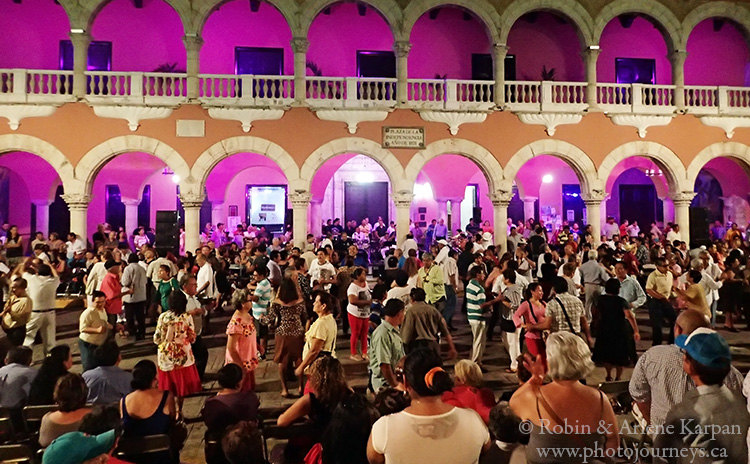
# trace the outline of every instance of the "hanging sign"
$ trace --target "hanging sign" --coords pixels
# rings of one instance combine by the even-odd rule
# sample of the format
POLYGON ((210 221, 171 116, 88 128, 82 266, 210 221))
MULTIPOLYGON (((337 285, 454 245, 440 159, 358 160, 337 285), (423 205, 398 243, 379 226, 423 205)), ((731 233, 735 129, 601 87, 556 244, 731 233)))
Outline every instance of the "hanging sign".
POLYGON ((387 126, 383 127, 382 148, 397 148, 420 149, 425 148, 425 132, 424 127, 391 127, 387 126))

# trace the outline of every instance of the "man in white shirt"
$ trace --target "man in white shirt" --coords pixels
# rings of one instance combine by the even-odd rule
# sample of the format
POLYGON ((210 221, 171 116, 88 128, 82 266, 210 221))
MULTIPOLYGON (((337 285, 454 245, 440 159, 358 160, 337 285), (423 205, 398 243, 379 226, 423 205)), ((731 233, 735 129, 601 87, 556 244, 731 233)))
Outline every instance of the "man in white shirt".
POLYGON ((67 258, 69 264, 76 260, 83 259, 86 249, 86 245, 84 241, 74 233, 68 233, 68 241, 66 242, 67 258))
POLYGON ((197 284, 198 288, 196 294, 200 298, 203 305, 209 311, 217 295, 217 291, 213 269, 207 259, 203 254, 198 254, 196 257, 196 263, 199 267, 197 278, 197 284))
POLYGON ((16 271, 19 275, 25 266, 26 271, 20 276, 28 282, 27 293, 32 300, 33 308, 31 318, 26 327, 26 337, 24 341, 25 346, 32 348, 37 332, 41 331, 43 353, 45 357, 55 345, 56 337, 56 319, 55 314, 57 289, 60 284, 60 280, 55 269, 49 265, 40 263, 33 266, 30 259, 18 266, 16 271))
POLYGON ((159 281, 163 280, 159 276, 159 270, 162 265, 168 266, 170 270, 170 277, 176 276, 178 270, 176 265, 168 259, 164 257, 158 257, 158 253, 153 249, 148 249, 144 252, 144 256, 148 264, 146 272, 147 276, 151 281, 154 286, 158 288, 159 281), (156 258, 151 260, 150 258, 156 258))
POLYGON ((400 248, 403 252, 404 256, 408 256, 408 251, 413 249, 418 251, 418 245, 414 238, 413 234, 409 233, 403 243, 400 248))
POLYGON ((612 240, 613 236, 620 234, 620 230, 619 226, 615 222, 614 217, 609 216, 611 217, 607 217, 607 220, 605 224, 602 228, 602 235, 606 237, 608 240, 612 240))
POLYGON ((668 233, 667 232, 666 239, 669 244, 673 244, 675 240, 679 241, 682 241, 681 233, 680 232, 680 228, 678 224, 673 224, 673 225, 671 229, 668 233))
POLYGON ((328 251, 324 248, 319 248, 317 255, 317 260, 313 261, 309 270, 311 286, 314 287, 316 282, 324 286, 325 291, 330 291, 331 284, 335 282, 336 274, 335 268, 328 260, 328 251))
POLYGON ((443 311, 443 316, 450 330, 455 330, 452 324, 452 317, 454 316, 457 302, 456 295, 458 276, 458 269, 456 259, 450 255, 455 254, 450 248, 446 239, 441 239, 437 241, 439 251, 436 257, 435 261, 441 268, 443 272, 445 292, 446 292, 446 302, 443 311))

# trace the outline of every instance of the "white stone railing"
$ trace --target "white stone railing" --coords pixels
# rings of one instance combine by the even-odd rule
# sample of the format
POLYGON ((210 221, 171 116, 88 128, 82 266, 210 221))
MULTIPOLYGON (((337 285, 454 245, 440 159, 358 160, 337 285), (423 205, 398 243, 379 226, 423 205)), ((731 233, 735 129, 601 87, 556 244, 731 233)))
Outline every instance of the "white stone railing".
POLYGON ((286 106, 294 102, 294 76, 231 75, 201 75, 199 77, 199 100, 204 103, 215 105, 260 106, 286 106))
POLYGON ((100 103, 120 103, 166 105, 173 105, 181 103, 187 100, 187 75, 178 73, 153 73, 131 72, 90 71, 86 73, 87 79, 86 98, 90 101, 100 103))
POLYGON ((587 83, 578 82, 530 81, 507 81, 505 87, 505 101, 508 108, 513 111, 559 111, 576 112, 583 111, 589 107, 586 98, 587 83))
POLYGON ((42 102, 59 103, 76 100, 72 95, 73 71, 43 70, 8 69, 1 69, 0 74, 0 102, 11 103, 37 103, 42 102))
POLYGON ((685 106, 690 113, 702 115, 723 114, 746 115, 750 114, 750 88, 740 87, 716 86, 685 86, 685 106))
POLYGON ((660 114, 672 114, 677 109, 675 103, 675 92, 676 86, 672 85, 622 84, 605 83, 598 83, 597 88, 597 105, 606 112, 615 113, 660 114))
POLYGON ((306 78, 306 98, 311 106, 315 107, 336 108, 334 107, 357 108, 392 107, 396 105, 396 92, 397 80, 393 78, 330 77, 311 76, 306 78))
POLYGON ((495 82, 486 80, 427 79, 408 79, 407 84, 407 103, 409 107, 421 109, 474 110, 489 110, 495 106, 494 102, 495 82))

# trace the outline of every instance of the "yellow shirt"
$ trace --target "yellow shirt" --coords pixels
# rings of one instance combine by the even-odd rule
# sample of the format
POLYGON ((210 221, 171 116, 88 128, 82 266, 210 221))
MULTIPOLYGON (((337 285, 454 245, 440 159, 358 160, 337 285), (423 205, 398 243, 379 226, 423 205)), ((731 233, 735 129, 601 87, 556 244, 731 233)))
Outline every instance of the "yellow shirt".
POLYGON ((425 267, 420 268, 418 272, 418 276, 426 295, 426 302, 429 304, 433 304, 442 298, 446 298, 443 272, 439 265, 433 264, 427 272, 425 267))
POLYGON ((33 305, 32 300, 28 297, 17 297, 13 294, 6 304, 2 319, 2 327, 5 329, 11 329, 23 326, 28 323, 32 312, 33 305))
POLYGON ((685 300, 687 308, 700 312, 710 320, 711 318, 711 312, 708 306, 704 291, 702 286, 698 284, 691 284, 685 291, 685 300))
POLYGON ((662 273, 657 270, 649 274, 646 284, 646 290, 652 290, 662 295, 667 298, 671 297, 673 282, 673 276, 671 272, 662 273))

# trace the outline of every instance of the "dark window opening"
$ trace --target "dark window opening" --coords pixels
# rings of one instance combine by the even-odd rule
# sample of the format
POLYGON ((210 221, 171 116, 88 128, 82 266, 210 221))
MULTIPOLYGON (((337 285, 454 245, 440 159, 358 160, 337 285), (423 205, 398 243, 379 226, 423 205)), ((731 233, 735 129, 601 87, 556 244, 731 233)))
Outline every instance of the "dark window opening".
POLYGON ((655 60, 642 58, 616 58, 615 62, 616 82, 624 84, 640 83, 641 84, 655 84, 655 60))

